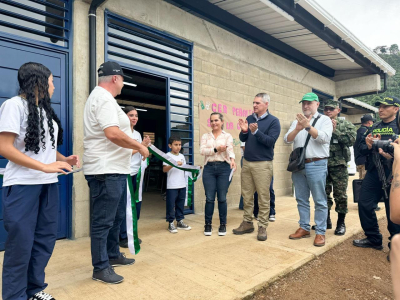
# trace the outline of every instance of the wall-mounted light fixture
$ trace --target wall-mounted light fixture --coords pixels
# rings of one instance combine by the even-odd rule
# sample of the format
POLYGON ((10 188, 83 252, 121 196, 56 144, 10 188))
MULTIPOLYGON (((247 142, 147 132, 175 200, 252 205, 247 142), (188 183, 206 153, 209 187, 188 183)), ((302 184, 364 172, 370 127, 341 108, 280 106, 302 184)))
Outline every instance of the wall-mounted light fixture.
POLYGON ((123 81, 124 85, 135 87, 137 87, 137 85, 132 83, 124 82, 123 81))

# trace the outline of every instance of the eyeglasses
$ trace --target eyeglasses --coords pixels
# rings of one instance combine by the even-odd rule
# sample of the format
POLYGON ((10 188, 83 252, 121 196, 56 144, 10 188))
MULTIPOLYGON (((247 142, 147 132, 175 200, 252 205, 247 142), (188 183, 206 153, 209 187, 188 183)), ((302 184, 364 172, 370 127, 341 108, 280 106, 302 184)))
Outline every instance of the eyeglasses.
POLYGON ((333 111, 336 109, 332 107, 326 107, 325 106, 324 111, 333 111))

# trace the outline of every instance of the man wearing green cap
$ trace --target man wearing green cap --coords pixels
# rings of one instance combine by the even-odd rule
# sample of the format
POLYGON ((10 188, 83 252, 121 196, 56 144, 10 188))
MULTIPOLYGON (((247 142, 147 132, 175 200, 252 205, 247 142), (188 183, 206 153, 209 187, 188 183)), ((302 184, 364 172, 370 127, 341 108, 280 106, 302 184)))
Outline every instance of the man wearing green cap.
POLYGON ((325 189, 327 172, 327 166, 329 154, 329 146, 333 130, 332 122, 328 116, 318 114, 318 108, 320 104, 317 94, 312 93, 306 93, 301 100, 303 114, 297 114, 296 119, 291 125, 284 138, 285 143, 293 143, 293 149, 304 147, 307 138, 310 134, 309 142, 306 148, 305 159, 305 169, 292 173, 292 178, 295 188, 296 199, 300 217, 299 224, 300 226, 295 233, 290 235, 289 238, 295 240, 310 237, 310 207, 309 198, 311 192, 315 205, 315 215, 314 220, 316 224, 316 236, 314 240, 314 246, 320 247, 325 245, 325 236, 328 207, 325 189))
POLYGON ((351 158, 350 148, 354 143, 357 135, 355 126, 350 122, 337 117, 341 110, 339 106, 339 102, 330 99, 325 105, 324 110, 324 114, 332 120, 333 130, 332 137, 330 143, 330 153, 328 161, 328 172, 325 191, 327 195, 328 207, 327 230, 332 228, 332 223, 330 217, 330 211, 333 204, 333 200, 331 196, 332 188, 333 190, 333 196, 335 200, 335 210, 338 214, 337 226, 335 231, 335 235, 344 235, 346 231, 345 221, 345 217, 348 211, 347 204, 347 194, 348 178, 347 163, 351 158))
MULTIPOLYGON (((358 247, 382 250, 382 235, 379 230, 375 209, 380 199, 384 196, 388 226, 388 230, 390 234, 389 241, 395 235, 400 233, 400 225, 394 224, 390 218, 390 210, 389 199, 385 199, 382 187, 382 183, 378 174, 377 164, 381 163, 387 180, 391 177, 392 170, 393 158, 390 154, 383 152, 382 149, 377 150, 373 148, 374 140, 384 140, 395 139, 394 135, 399 135, 399 129, 396 116, 400 106, 400 100, 392 96, 382 98, 378 99, 374 105, 379 107, 379 116, 381 120, 369 128, 365 135, 365 139, 362 139, 358 147, 360 154, 366 156, 366 168, 367 172, 363 180, 360 193, 360 200, 358 204, 359 218, 366 237, 363 239, 353 240, 353 245, 358 247)), ((389 197, 390 187, 386 190, 389 197)), ((388 245, 390 249, 390 241, 388 245)))

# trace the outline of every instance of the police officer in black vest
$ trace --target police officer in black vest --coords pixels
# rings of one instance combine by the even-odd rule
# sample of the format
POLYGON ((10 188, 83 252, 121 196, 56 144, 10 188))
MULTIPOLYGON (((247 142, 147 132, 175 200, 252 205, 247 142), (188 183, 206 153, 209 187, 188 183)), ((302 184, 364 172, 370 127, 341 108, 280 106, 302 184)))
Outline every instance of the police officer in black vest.
POLYGON ((361 141, 361 140, 365 140, 365 134, 368 130, 373 124, 374 120, 372 116, 368 114, 365 114, 361 119, 361 125, 357 131, 356 141, 355 142, 353 147, 354 149, 355 162, 357 167, 357 171, 359 172, 359 179, 364 179, 366 173, 365 166, 366 160, 366 156, 360 154, 359 149, 359 145, 361 141))
MULTIPOLYGON (((358 147, 359 153, 366 156, 366 166, 367 172, 363 181, 358 206, 360 222, 367 238, 353 241, 354 246, 366 248, 373 248, 378 250, 382 250, 382 236, 379 230, 376 214, 374 210, 377 206, 379 200, 384 196, 384 192, 382 188, 382 183, 378 175, 378 171, 376 167, 377 161, 381 161, 386 177, 390 179, 393 160, 391 155, 380 150, 378 155, 373 152, 372 148, 374 139, 386 140, 393 139, 393 136, 399 134, 399 127, 397 123, 396 115, 399 110, 400 102, 398 98, 390 96, 379 100, 374 104, 379 107, 379 116, 382 121, 376 123, 368 129, 365 134, 365 139, 362 139, 358 147)), ((400 233, 400 226, 393 223, 390 219, 390 213, 389 200, 385 198, 385 206, 388 223, 388 230, 390 234, 389 240, 396 234, 400 233)), ((390 191, 390 186, 387 190, 388 195, 390 191)))

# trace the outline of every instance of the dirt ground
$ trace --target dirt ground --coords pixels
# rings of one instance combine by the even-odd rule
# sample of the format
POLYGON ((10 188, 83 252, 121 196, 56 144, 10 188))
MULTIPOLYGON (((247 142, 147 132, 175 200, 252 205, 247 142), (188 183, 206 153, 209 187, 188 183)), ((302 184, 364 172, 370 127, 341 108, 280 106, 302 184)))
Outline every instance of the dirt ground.
POLYGON ((379 226, 383 235, 384 241, 384 247, 383 251, 379 251, 372 249, 355 248, 352 244, 353 239, 364 238, 363 234, 350 237, 342 244, 330 250, 304 266, 283 278, 279 279, 269 286, 258 292, 250 299, 255 300, 278 300, 283 299, 288 300, 305 299, 309 300, 336 299, 368 300, 393 299, 393 295, 390 272, 390 265, 387 260, 387 256, 389 251, 387 244, 388 239, 387 224, 386 219, 379 221, 379 226))

